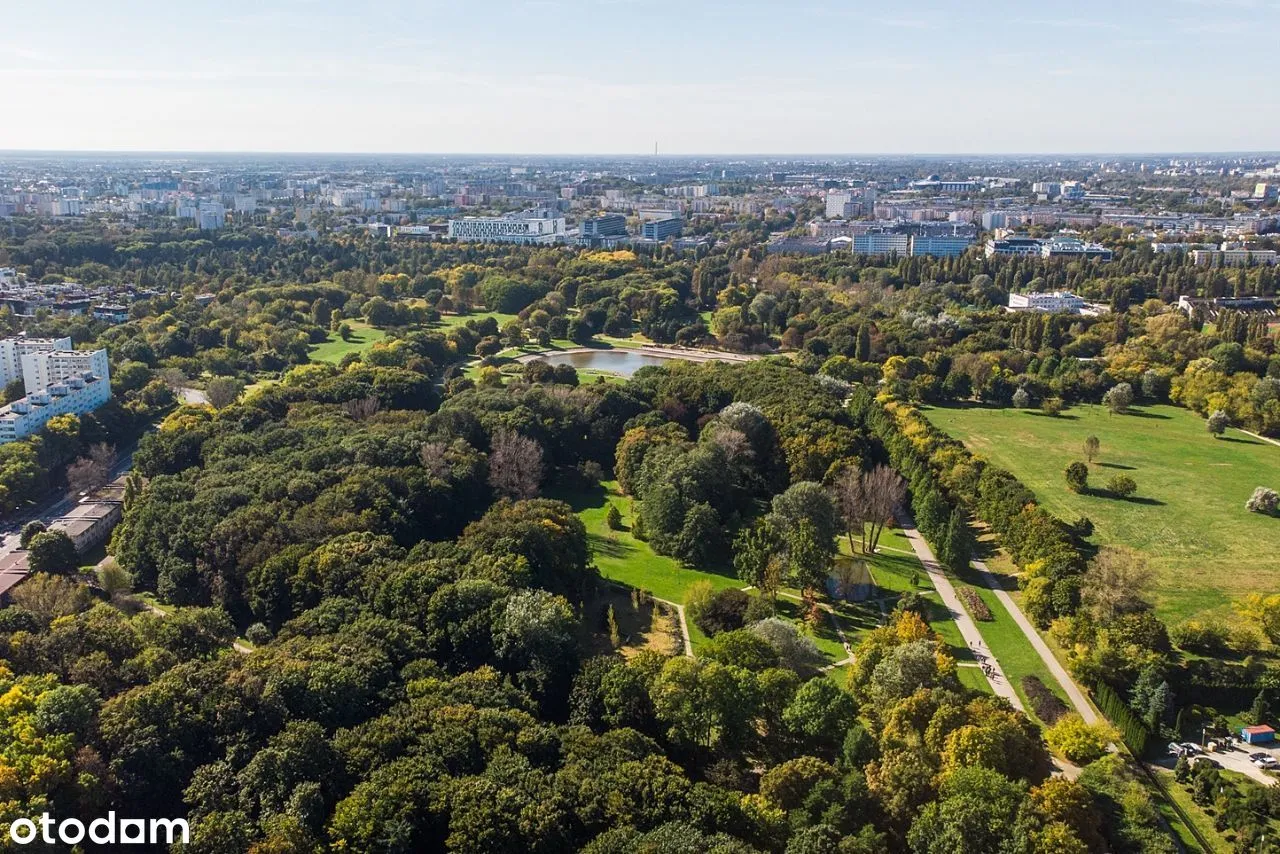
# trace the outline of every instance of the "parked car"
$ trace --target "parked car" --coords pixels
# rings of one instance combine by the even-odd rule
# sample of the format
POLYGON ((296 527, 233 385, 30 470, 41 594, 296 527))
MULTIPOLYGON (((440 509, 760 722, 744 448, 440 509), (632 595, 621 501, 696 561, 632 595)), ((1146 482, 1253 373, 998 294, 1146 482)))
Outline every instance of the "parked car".
POLYGON ((1271 758, 1271 755, 1265 752, 1255 752, 1248 755, 1249 761, 1256 762, 1263 759, 1271 758))
POLYGON ((1203 748, 1199 745, 1192 742, 1185 742, 1180 745, 1186 753, 1194 755, 1195 754, 1199 754, 1203 752, 1203 748))
POLYGON ((1266 756, 1260 759, 1253 760, 1253 763, 1257 766, 1264 769, 1274 769, 1280 767, 1280 761, 1277 761, 1274 757, 1266 756))

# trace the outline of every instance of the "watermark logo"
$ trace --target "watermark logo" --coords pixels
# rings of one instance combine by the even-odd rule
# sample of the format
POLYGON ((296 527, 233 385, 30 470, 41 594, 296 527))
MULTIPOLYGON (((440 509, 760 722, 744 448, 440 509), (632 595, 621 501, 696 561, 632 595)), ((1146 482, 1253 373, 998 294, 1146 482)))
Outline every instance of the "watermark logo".
POLYGON ((115 811, 109 811, 107 817, 94 819, 87 824, 73 818, 58 821, 45 812, 38 819, 20 818, 13 821, 9 828, 9 839, 20 846, 39 841, 47 843, 61 842, 68 845, 78 844, 87 839, 96 844, 171 844, 175 842, 189 843, 189 827, 186 819, 117 819, 115 811))

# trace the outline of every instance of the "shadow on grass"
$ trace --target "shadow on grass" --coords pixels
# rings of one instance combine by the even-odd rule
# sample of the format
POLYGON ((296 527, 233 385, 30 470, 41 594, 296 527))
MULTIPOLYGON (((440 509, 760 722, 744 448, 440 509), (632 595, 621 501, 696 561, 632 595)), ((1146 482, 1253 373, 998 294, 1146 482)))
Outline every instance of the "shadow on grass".
POLYGON ((1079 416, 1067 413, 1050 414, 1039 410, 1033 410, 1029 409, 1024 411, 1030 415, 1038 417, 1060 420, 1065 420, 1072 421, 1079 420, 1079 416))
POLYGON ((1134 408, 1131 408, 1126 412, 1122 414, 1126 415, 1141 418, 1161 420, 1170 420, 1171 416, 1146 411, 1134 408))
POLYGON ((1224 441, 1233 443, 1251 445, 1258 445, 1263 444, 1256 440, 1245 438, 1240 438, 1223 435, 1225 436, 1218 437, 1220 441, 1224 441))
POLYGON ((1136 467, 1132 466, 1115 463, 1099 462, 1097 465, 1104 468, 1128 471, 1136 470, 1136 467))
POLYGON ((1147 506, 1166 506, 1166 502, 1154 498, 1144 497, 1132 497, 1122 498, 1115 496, 1119 500, 1129 503, 1147 506))

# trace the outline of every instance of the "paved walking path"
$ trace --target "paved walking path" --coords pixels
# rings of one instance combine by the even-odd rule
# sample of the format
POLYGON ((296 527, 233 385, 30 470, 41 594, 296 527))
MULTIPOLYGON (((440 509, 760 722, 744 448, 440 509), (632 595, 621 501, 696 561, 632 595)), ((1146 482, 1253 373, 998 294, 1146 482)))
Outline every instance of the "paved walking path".
POLYGON ((948 609, 965 642, 980 662, 987 664, 984 673, 995 694, 1008 700, 1015 709, 1024 710, 1023 704, 1005 675, 998 661, 991 653, 974 622, 962 605, 954 587, 905 509, 900 515, 899 522, 915 553, 936 587, 944 604, 948 609))
POLYGON ((1053 654, 1036 629, 1010 595, 982 561, 974 559, 972 563, 973 568, 978 572, 987 588, 992 590, 1024 634, 1047 668, 1062 687, 1074 708, 1086 722, 1091 724, 1098 721, 1098 717, 1091 704, 1067 671, 1053 654))

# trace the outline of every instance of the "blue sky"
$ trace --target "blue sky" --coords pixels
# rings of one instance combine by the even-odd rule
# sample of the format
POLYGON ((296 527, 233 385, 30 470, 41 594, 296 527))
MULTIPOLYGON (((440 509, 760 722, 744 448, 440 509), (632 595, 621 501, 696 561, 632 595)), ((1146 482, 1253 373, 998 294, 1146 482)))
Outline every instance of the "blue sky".
POLYGON ((0 149, 604 153, 674 153, 1119 152, 1280 149, 1280 88, 1275 83, 1280 0, 1079 0, 1075 2, 862 2, 673 0, 415 0, 295 0, 6 2, 0 21, 0 149))

